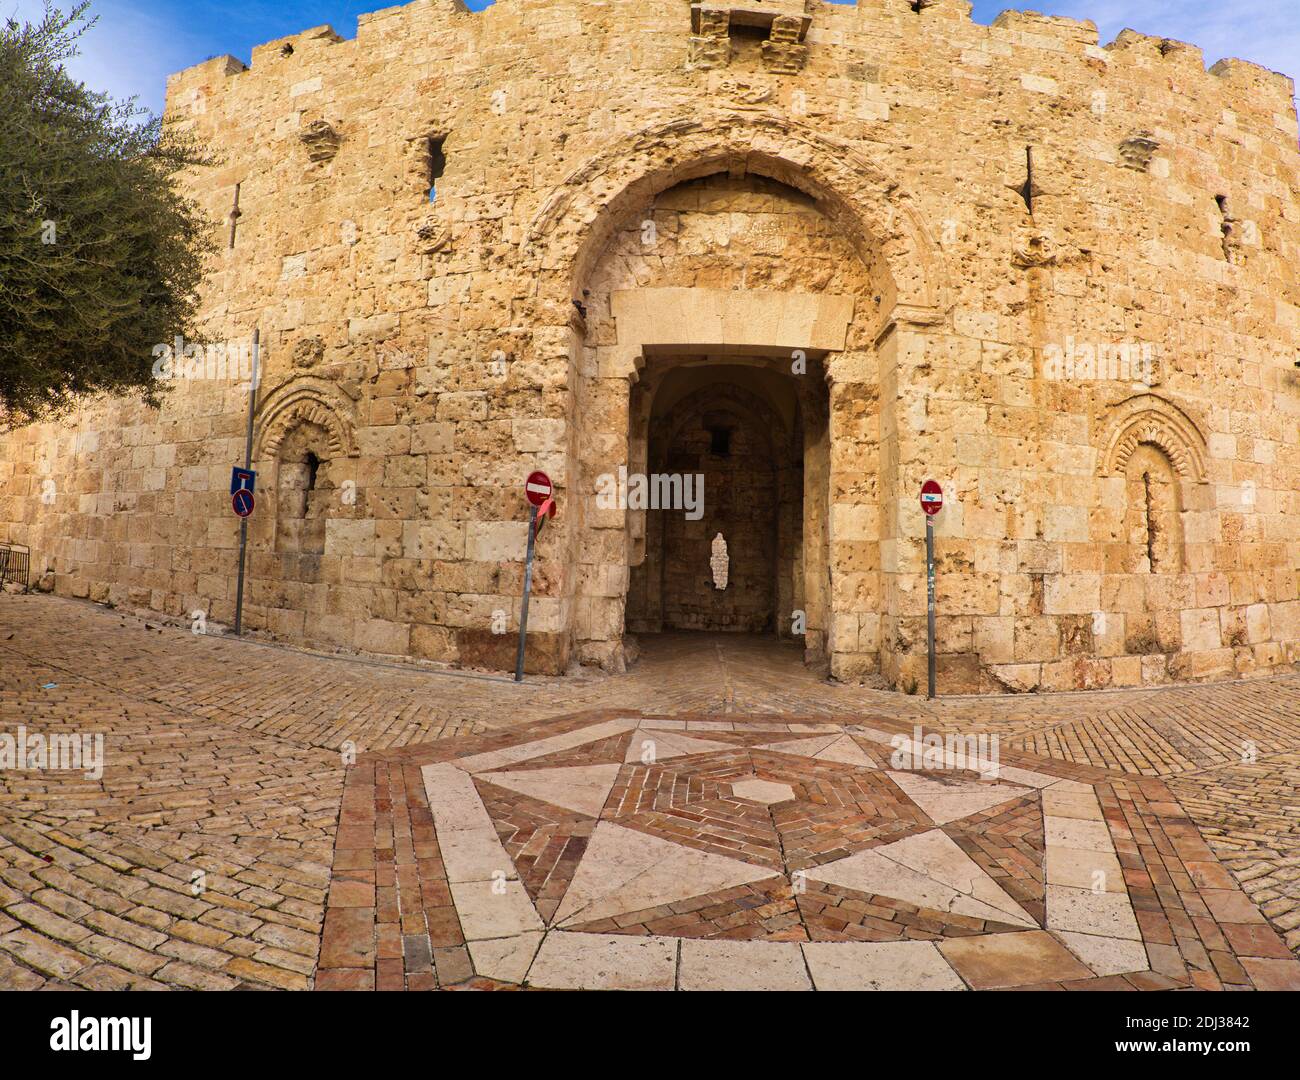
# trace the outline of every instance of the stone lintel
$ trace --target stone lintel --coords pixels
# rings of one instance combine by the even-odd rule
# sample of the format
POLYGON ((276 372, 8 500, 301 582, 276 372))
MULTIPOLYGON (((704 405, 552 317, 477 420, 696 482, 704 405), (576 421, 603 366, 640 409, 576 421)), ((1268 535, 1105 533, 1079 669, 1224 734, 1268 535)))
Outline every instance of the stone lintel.
POLYGON ((847 295, 732 290, 679 287, 615 291, 610 298, 617 328, 618 354, 636 365, 644 352, 676 348, 702 352, 712 351, 755 354, 799 350, 817 354, 844 350, 854 311, 854 297, 847 295))
POLYGON ((761 3, 753 2, 728 3, 724 0, 709 1, 692 4, 692 26, 694 33, 701 34, 706 12, 726 12, 730 26, 744 26, 770 30, 776 19, 783 17, 798 19, 800 24, 797 40, 803 40, 811 24, 812 17, 808 10, 808 0, 765 0, 761 3))

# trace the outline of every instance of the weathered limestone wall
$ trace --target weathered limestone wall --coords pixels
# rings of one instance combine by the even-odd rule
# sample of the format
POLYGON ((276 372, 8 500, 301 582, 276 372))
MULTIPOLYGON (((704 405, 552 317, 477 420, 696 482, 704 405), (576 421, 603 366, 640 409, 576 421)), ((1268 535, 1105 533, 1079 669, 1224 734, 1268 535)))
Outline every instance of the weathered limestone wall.
MULTIPOLYGON (((572 657, 617 667, 638 523, 593 505, 586 479, 636 458, 631 386, 657 342, 619 327, 617 294, 674 285, 699 293, 689 304, 653 294, 691 328, 718 327, 698 352, 784 364, 806 347, 817 383, 800 398, 826 416, 805 428, 803 560, 824 549, 829 572, 804 574, 809 649, 843 677, 879 672, 904 689, 924 679, 924 583, 919 482, 933 474, 949 500, 939 520, 941 687, 949 691, 1126 685, 1263 673, 1300 659, 1300 305, 1300 158, 1291 81, 1235 59, 1206 69, 1198 49, 1128 32, 1103 49, 1091 24, 1009 12, 990 28, 971 22, 964 0, 752 3, 692 12, 685 0, 504 0, 474 15, 453 0, 425 0, 362 17, 354 41, 321 27, 254 49, 250 65, 219 57, 169 80, 168 113, 212 142, 224 162, 186 181, 225 245, 204 296, 210 338, 245 342, 256 325, 266 347, 256 450, 262 498, 254 523, 246 624, 289 640, 466 663, 507 663, 522 577, 522 475, 542 467, 558 482, 562 516, 543 533, 531 620, 537 667, 560 671, 572 657), (627 245, 643 222, 682 213, 668 192, 775 198, 769 180, 802 193, 818 243, 792 247, 785 227, 751 229, 761 209, 698 229, 663 274, 627 245), (736 276, 732 247, 772 243, 763 274, 736 276), (777 13, 771 29, 729 33, 730 10, 777 13), (769 313, 734 326, 708 317, 718 291, 736 294, 726 310, 769 313), (440 140, 447 164, 430 203, 430 140, 440 140), (854 278, 843 286, 817 269, 829 249, 854 278), (1103 378, 1120 346, 1144 365, 1103 378), (307 453, 322 462, 308 491, 307 453)), ((181 381, 162 411, 114 402, 0 439, 0 537, 28 544, 57 592, 227 622, 233 617, 235 525, 227 496, 230 465, 241 462, 246 391, 236 381, 181 381)))

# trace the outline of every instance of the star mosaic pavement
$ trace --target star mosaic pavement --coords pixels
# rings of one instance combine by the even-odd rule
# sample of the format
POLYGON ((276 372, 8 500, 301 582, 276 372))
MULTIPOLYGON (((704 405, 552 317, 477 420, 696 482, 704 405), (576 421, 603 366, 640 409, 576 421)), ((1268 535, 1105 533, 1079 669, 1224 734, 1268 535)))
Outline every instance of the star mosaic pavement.
POLYGON ((317 988, 788 989, 952 990, 1051 987, 1159 989, 1218 984, 1257 988, 1291 985, 1300 967, 1221 866, 1161 781, 1009 752, 967 756, 962 742, 938 749, 917 732, 879 717, 860 724, 725 718, 687 719, 598 712, 544 722, 506 734, 461 738, 361 758, 348 776, 317 979, 317 988))

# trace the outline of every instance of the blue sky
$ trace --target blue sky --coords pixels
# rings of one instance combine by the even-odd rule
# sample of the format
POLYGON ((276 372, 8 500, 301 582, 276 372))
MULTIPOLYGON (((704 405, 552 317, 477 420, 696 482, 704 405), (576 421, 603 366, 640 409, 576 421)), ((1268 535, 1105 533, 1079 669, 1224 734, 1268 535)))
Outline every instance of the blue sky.
MULTIPOLYGON (((100 23, 83 39, 83 54, 69 65, 76 77, 119 98, 135 94, 147 108, 162 109, 166 75, 216 55, 229 53, 247 61, 253 45, 326 23, 346 38, 356 35, 356 14, 389 6, 388 0, 353 2, 343 0, 93 0, 100 23)), ((1104 45, 1126 27, 1154 35, 1188 41, 1203 48, 1208 63, 1233 55, 1300 78, 1300 15, 1295 0, 1108 0, 975 0, 975 19, 990 23, 1000 10, 1014 7, 1092 20, 1098 24, 1104 45)), ((42 10, 41 0, 0 0, 0 17, 37 18, 42 10)), ((469 7, 480 10, 492 0, 469 0, 469 7)), ((58 0, 65 10, 73 0, 58 0)))

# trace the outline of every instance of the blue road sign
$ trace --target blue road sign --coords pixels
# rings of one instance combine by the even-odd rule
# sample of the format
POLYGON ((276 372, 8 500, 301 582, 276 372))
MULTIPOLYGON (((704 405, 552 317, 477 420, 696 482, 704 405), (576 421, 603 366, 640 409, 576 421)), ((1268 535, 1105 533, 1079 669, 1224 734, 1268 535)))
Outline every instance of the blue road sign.
POLYGON ((255 489, 256 471, 235 467, 232 470, 230 491, 232 495, 241 490, 248 490, 251 494, 255 489))
POLYGON ((251 515, 254 509, 255 501, 253 491, 246 489, 239 489, 232 497, 232 506, 235 514, 241 518, 246 518, 251 515))

